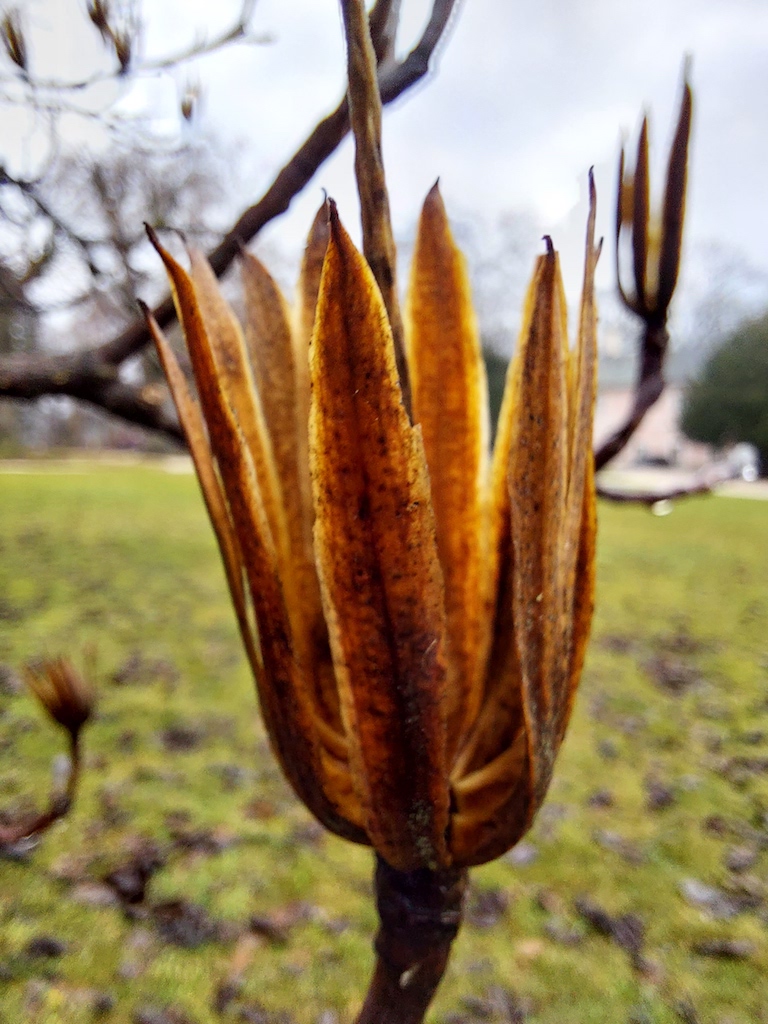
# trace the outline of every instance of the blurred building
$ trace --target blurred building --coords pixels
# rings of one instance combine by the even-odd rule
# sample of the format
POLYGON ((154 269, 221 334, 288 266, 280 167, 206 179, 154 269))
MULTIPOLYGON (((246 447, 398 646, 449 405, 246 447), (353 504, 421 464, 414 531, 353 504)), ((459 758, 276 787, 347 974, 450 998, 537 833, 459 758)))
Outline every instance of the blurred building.
MULTIPOLYGON (((611 464, 617 468, 647 465, 670 466, 693 471, 703 468, 714 460, 715 453, 711 446, 691 441, 682 434, 679 423, 684 390, 680 385, 672 384, 667 387, 659 399, 649 411, 628 444, 611 464)), ((632 406, 634 396, 631 388, 626 386, 606 386, 601 388, 598 395, 595 419, 595 440, 598 445, 624 422, 632 406)))

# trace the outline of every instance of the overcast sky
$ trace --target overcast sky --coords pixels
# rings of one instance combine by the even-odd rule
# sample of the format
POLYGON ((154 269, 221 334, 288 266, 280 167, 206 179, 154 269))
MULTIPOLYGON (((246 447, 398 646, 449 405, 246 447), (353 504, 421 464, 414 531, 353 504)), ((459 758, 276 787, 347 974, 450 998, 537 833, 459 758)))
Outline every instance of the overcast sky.
MULTIPOLYGON (((568 292, 577 289, 587 169, 594 163, 598 181, 601 233, 610 235, 618 144, 622 130, 635 137, 641 110, 650 111, 656 188, 660 188, 663 166, 679 95, 683 58, 690 53, 696 102, 687 231, 688 246, 714 239, 741 251, 768 274, 768 0, 465 0, 439 53, 432 77, 386 113, 384 146, 396 231, 412 225, 425 193, 439 175, 448 208, 462 214, 476 211, 490 218, 509 210, 528 210, 564 251, 568 292)), ((193 73, 203 86, 205 100, 199 131, 214 127, 223 139, 245 139, 249 186, 245 202, 256 198, 320 116, 336 105, 343 87, 343 44, 337 0, 257 0, 253 29, 273 36, 271 45, 233 48, 199 62, 193 73)), ((144 6, 146 55, 154 56, 184 45, 203 29, 212 34, 224 27, 239 8, 238 0, 148 0, 144 6)), ((29 0, 25 10, 40 38, 38 57, 67 72, 96 58, 75 25, 82 20, 77 0, 29 0)), ((295 245, 320 201, 322 186, 336 197, 346 221, 355 223, 351 146, 347 142, 273 232, 295 245)), ((170 125, 187 72, 135 87, 121 102, 134 109, 150 102, 160 126, 167 112, 170 125)), ((417 36, 429 9, 428 0, 404 0, 400 50, 417 36)))

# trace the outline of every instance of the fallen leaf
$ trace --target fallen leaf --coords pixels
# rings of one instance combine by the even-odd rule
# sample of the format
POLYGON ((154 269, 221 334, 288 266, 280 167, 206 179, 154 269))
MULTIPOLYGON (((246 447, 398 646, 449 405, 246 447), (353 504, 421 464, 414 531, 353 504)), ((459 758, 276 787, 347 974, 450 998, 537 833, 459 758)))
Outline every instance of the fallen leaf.
POLYGON ((66 953, 67 949, 66 943, 50 935, 42 934, 32 938, 27 944, 24 950, 25 955, 31 959, 55 959, 61 957, 66 953))
POLYGON ((694 942, 692 946, 693 951, 703 956, 727 959, 743 960, 752 956, 756 948, 754 943, 745 939, 721 938, 713 938, 694 942))
POLYGON ((502 889, 471 887, 466 914, 467 921, 476 928, 484 929, 495 926, 506 913, 509 907, 510 900, 508 895, 502 889))
POLYGON ((737 873, 747 871, 755 865, 758 857, 758 852, 753 846, 740 845, 730 847, 726 852, 724 859, 724 864, 728 870, 737 873))
POLYGON ((165 942, 185 948, 196 948, 205 943, 214 939, 217 931, 215 923, 201 906, 182 899, 176 899, 156 904, 151 909, 153 918, 157 931, 165 942))
POLYGON ((704 910, 712 917, 718 919, 729 919, 737 915, 741 909, 736 901, 723 891, 717 888, 706 884, 696 879, 685 879, 680 885, 680 891, 683 897, 689 904, 699 907, 704 910))
POLYGON ((676 802, 676 795, 673 788, 657 779, 650 778, 645 780, 646 800, 646 808, 650 811, 658 811, 666 809, 671 806, 676 802))
POLYGON ((685 692, 702 680, 701 674, 696 667, 679 658, 662 654, 656 654, 645 661, 642 666, 644 670, 654 683, 667 693, 674 695, 679 695, 685 692))
POLYGON ((167 659, 150 658, 138 651, 133 651, 118 669, 112 674, 112 682, 118 686, 147 685, 160 682, 172 687, 179 679, 181 675, 175 665, 167 659))
POLYGON ((134 848, 129 859, 124 862, 104 877, 104 882, 113 889, 122 902, 133 905, 144 901, 148 884, 152 877, 165 864, 165 858, 157 845, 152 840, 138 840, 133 844, 134 848))
POLYGON ((593 841, 605 849, 610 850, 620 856, 628 863, 634 865, 639 865, 645 862, 647 856, 638 845, 623 837, 615 831, 603 829, 596 829, 593 833, 593 841))

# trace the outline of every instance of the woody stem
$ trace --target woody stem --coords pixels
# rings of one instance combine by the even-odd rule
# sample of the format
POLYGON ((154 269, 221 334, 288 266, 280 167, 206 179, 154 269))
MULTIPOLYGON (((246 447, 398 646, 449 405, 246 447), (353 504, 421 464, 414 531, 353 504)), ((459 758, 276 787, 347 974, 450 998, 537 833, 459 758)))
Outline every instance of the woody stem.
POLYGON ((80 776, 81 762, 81 752, 78 732, 70 735, 70 772, 65 792, 52 793, 48 807, 32 818, 6 825, 0 825, 0 846, 10 846, 22 840, 45 832, 58 820, 68 814, 73 804, 80 776))
POLYGON ((461 923, 467 879, 466 870, 438 870, 421 869, 411 872, 399 872, 377 856, 375 883, 378 910, 381 924, 375 941, 376 965, 365 1002, 356 1024, 421 1024, 447 965, 452 943, 461 923))

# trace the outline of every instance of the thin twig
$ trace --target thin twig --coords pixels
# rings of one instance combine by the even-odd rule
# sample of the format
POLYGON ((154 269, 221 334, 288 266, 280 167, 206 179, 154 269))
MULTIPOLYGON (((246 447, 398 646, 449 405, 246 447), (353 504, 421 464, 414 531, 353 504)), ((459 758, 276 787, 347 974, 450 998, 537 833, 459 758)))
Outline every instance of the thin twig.
MULTIPOLYGON (((222 49, 234 43, 250 42, 265 44, 272 40, 269 35, 254 36, 249 34, 249 26, 256 0, 243 0, 238 16, 227 28, 213 38, 200 40, 183 49, 158 58, 131 65, 131 76, 150 75, 179 66, 222 49)), ((119 67, 99 71, 85 78, 74 81, 58 79, 29 79, 29 86, 38 96, 42 93, 49 92, 59 96, 65 93, 82 92, 98 84, 123 77, 126 71, 119 67)), ((0 75, 0 84, 18 81, 19 75, 0 75)), ((108 38, 114 43, 116 33, 109 31, 108 38)))
POLYGON ((9 175, 4 167, 0 167, 0 186, 9 186, 16 189, 28 198, 42 216, 49 221, 56 233, 66 238, 82 251, 86 263, 91 274, 97 273, 93 260, 91 251, 92 247, 100 244, 98 240, 89 239, 80 235, 63 220, 39 194, 36 189, 35 184, 9 175))
POLYGON ((671 501, 684 498, 714 493, 716 487, 735 478, 735 474, 730 470, 726 470, 721 473, 714 474, 710 473, 706 478, 700 478, 691 483, 661 490, 635 490, 612 487, 608 487, 598 481, 596 488, 598 497, 615 503, 626 504, 639 504, 651 507, 660 502, 671 501))

